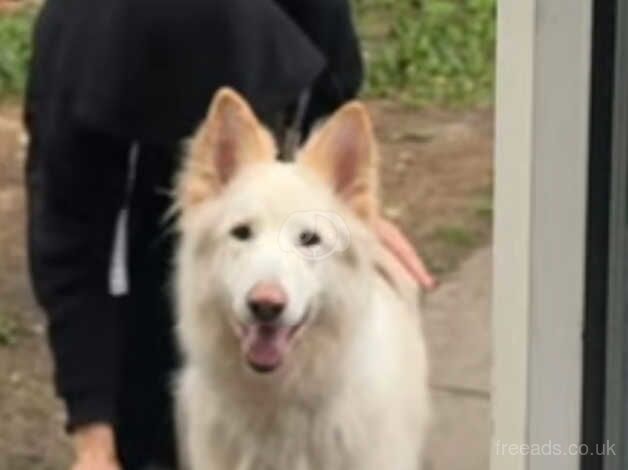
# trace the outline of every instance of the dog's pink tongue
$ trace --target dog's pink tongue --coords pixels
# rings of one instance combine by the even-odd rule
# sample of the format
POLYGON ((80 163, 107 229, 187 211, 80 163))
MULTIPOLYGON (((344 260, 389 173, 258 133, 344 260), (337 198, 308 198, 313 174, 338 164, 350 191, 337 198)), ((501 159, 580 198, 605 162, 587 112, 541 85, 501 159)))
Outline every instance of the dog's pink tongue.
POLYGON ((290 332, 291 328, 271 325, 250 325, 245 333, 243 340, 243 347, 245 355, 248 361, 255 367, 266 370, 272 370, 280 366, 284 355, 288 347, 290 332))

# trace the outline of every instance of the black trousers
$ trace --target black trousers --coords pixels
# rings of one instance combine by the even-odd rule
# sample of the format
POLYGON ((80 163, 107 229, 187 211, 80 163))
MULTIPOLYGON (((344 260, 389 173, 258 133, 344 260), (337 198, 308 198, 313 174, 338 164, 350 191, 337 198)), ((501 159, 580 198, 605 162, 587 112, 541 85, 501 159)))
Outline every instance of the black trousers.
POLYGON ((48 318, 48 334, 55 365, 55 380, 58 393, 67 405, 69 429, 93 422, 105 422, 114 425, 119 453, 124 470, 140 470, 149 464, 176 467, 171 386, 178 360, 174 339, 169 282, 174 233, 164 217, 171 203, 169 192, 178 163, 177 143, 132 142, 86 128, 67 116, 40 124, 36 114, 28 117, 31 138, 26 170, 27 176, 30 269, 35 293, 48 318), (123 295, 112 295, 110 274, 116 227, 121 208, 128 206, 128 222, 125 239, 128 248, 125 263, 128 274, 128 292, 123 295), (129 186, 129 164, 132 147, 137 153, 134 184, 129 186))
POLYGON ((119 386, 116 422, 117 442, 124 468, 134 469, 149 462, 175 468, 175 444, 174 417, 172 403, 173 376, 178 360, 173 336, 174 328, 170 290, 170 279, 174 232, 165 217, 171 204, 170 195, 172 177, 176 169, 176 154, 171 148, 139 143, 137 178, 130 198, 129 227, 129 293, 120 299, 121 322, 124 326, 122 345, 121 385, 119 386))

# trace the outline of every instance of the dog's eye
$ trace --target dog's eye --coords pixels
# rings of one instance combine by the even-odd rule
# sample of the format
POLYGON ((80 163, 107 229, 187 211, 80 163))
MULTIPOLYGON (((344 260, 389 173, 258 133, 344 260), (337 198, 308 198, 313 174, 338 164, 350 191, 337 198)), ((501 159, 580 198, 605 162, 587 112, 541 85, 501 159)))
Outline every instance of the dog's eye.
POLYGON ((251 239, 253 235, 252 229, 249 225, 245 224, 241 224, 234 227, 230 232, 232 236, 239 240, 245 241, 251 239))
POLYGON ((321 243, 321 238, 319 234, 314 231, 308 230, 303 230, 299 235, 299 245, 307 247, 317 245, 321 243))

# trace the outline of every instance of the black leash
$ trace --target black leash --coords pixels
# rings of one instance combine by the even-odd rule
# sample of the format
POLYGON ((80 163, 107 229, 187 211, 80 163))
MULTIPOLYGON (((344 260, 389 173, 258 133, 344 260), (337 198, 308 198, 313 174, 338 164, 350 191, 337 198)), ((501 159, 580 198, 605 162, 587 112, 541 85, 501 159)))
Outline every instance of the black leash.
POLYGON ((302 128, 311 97, 311 93, 310 89, 305 89, 300 95, 297 104, 293 120, 289 127, 286 129, 281 150, 280 157, 281 161, 291 162, 295 161, 297 152, 301 143, 302 133, 302 128))

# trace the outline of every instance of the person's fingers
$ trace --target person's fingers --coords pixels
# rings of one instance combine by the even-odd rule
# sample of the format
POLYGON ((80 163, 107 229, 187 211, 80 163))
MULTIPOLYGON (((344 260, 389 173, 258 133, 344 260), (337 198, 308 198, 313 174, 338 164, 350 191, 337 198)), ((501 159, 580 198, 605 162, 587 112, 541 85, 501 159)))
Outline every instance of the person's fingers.
POLYGON ((423 288, 431 289, 436 286, 436 281, 426 267, 424 262, 418 255, 412 246, 402 234, 393 226, 389 233, 388 244, 388 248, 392 251, 402 264, 423 288))
POLYGON ((437 282, 411 244, 399 229, 391 223, 383 219, 379 219, 376 223, 376 230, 384 246, 391 252, 414 279, 424 288, 429 289, 433 289, 437 286, 437 282))

